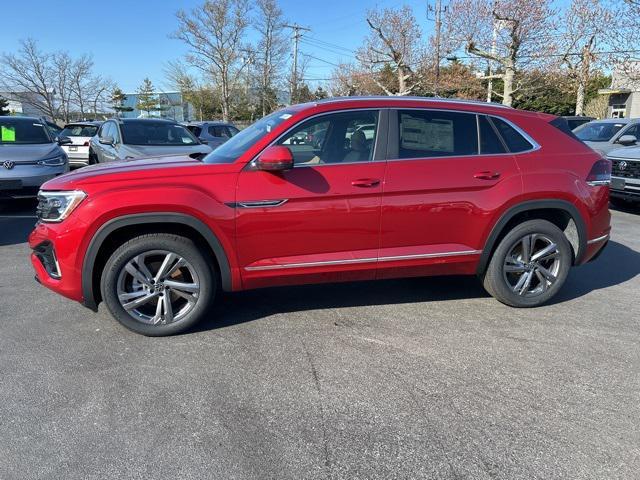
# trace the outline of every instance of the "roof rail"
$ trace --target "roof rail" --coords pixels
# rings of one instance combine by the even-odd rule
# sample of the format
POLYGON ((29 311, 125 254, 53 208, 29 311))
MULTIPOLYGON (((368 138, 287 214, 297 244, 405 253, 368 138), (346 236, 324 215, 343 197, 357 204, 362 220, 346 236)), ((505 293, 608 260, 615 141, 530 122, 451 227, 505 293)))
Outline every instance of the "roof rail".
POLYGON ((487 105, 500 108, 514 108, 509 106, 494 102, 489 102, 478 100, 463 99, 455 98, 433 97, 411 96, 395 96, 373 95, 371 96, 357 96, 335 97, 319 100, 316 103, 320 104, 347 101, 387 100, 422 101, 465 104, 480 105, 487 105))

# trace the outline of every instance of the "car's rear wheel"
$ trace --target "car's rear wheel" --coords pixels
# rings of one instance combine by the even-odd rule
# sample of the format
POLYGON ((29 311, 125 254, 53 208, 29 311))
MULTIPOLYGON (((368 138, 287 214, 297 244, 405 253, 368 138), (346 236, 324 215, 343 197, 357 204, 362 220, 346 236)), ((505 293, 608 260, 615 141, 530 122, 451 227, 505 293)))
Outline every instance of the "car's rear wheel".
POLYGON ((95 153, 91 150, 89 150, 88 157, 88 165, 93 165, 97 163, 98 163, 97 157, 96 157, 95 153))
POLYGON ((484 277, 483 283, 486 290, 502 303, 515 307, 536 307, 548 301, 559 291, 565 281, 573 259, 572 249, 564 233, 556 225, 544 220, 531 220, 518 225, 504 237, 494 252, 484 277))
POLYGON ((215 294, 215 276, 210 269, 211 261, 201 253, 193 242, 184 237, 168 234, 148 234, 130 240, 119 247, 108 260, 103 271, 101 281, 102 296, 111 314, 126 327, 138 333, 150 336, 162 336, 183 332, 201 320, 206 314, 215 294))

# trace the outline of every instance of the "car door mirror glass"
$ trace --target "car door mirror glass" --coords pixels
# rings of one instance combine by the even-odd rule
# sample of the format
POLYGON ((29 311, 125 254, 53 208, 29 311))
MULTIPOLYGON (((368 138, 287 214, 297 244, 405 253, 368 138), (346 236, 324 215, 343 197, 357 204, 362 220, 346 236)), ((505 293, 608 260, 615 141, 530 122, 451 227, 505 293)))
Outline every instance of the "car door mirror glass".
POLYGON ((258 158, 255 163, 256 169, 264 171, 283 171, 292 169, 294 165, 294 160, 291 152, 287 147, 281 146, 271 146, 264 150, 262 154, 258 158))

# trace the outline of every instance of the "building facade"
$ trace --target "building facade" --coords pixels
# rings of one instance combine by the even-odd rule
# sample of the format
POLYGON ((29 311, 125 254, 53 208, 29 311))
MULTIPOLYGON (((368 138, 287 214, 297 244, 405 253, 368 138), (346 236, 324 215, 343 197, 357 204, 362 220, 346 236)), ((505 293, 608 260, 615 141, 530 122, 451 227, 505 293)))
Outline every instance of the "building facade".
POLYGON ((640 62, 634 62, 633 64, 627 65, 615 69, 612 76, 612 82, 609 88, 598 90, 599 95, 608 95, 608 105, 606 115, 607 118, 631 118, 640 117, 640 62))
POLYGON ((189 103, 184 101, 180 92, 173 91, 169 92, 155 92, 154 95, 157 100, 155 107, 148 112, 139 110, 137 107, 140 96, 136 93, 125 94, 126 98, 122 105, 131 108, 133 110, 121 112, 120 116, 124 118, 160 118, 171 119, 180 122, 191 121, 194 116, 194 107, 189 103))

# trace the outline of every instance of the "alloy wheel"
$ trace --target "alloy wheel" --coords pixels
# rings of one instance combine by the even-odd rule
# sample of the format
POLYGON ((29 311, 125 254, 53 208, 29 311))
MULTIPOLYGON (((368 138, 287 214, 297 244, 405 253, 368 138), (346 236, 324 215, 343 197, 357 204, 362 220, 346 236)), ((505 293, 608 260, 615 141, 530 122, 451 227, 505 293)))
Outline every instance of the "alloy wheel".
POLYGON ((165 250, 152 250, 137 255, 129 260, 122 269, 119 274, 117 282, 117 297, 123 309, 134 319, 140 322, 152 325, 165 325, 179 321, 194 309, 200 297, 200 282, 195 269, 187 260, 175 253, 165 250))
POLYGON ((531 297, 543 294, 556 282, 561 265, 561 256, 557 244, 545 235, 533 233, 525 236, 513 244, 506 257, 503 266, 503 274, 508 287, 516 294, 525 297, 531 297))

